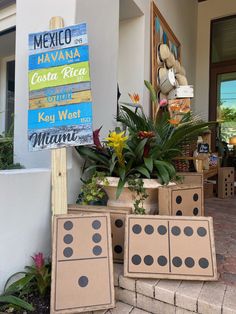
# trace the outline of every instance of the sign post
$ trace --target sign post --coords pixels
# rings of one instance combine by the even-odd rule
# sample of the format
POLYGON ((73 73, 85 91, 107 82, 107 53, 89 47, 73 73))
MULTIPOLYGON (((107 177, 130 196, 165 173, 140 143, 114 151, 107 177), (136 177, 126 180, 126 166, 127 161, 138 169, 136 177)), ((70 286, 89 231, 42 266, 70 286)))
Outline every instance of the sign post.
POLYGON ((92 107, 91 82, 89 64, 89 52, 86 23, 64 27, 64 23, 62 17, 52 17, 50 21, 50 30, 42 32, 29 34, 29 99, 28 122, 28 143, 30 151, 36 151, 48 149, 52 150, 51 156, 52 180, 52 214, 67 214, 67 164, 66 147, 71 146, 88 145, 93 143, 92 124, 92 107))
MULTIPOLYGON (((52 187, 51 197, 52 211, 52 215, 59 214, 67 214, 67 162, 66 147, 59 149, 53 149, 51 152, 51 167, 52 175, 51 173, 52 187)), ((50 29, 60 28, 64 27, 64 20, 60 17, 52 17, 50 21, 50 29)))

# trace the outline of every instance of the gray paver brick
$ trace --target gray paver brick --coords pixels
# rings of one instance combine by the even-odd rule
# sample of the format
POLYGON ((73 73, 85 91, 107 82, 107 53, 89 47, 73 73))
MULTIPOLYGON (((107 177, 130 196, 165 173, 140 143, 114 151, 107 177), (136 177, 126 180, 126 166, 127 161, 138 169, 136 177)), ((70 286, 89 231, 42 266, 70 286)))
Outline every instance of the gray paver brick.
POLYGON ((151 313, 158 314, 175 314, 175 307, 172 305, 165 303, 159 301, 152 298, 147 297, 141 294, 137 294, 137 307, 145 310, 151 313))
POLYGON ((222 314, 236 314, 236 287, 231 286, 227 286, 224 298, 223 305, 223 310, 222 314))
POLYGON ((171 304, 175 304, 175 293, 177 289, 181 283, 181 281, 177 280, 160 280, 156 286, 155 287, 155 298, 161 301, 171 304))
POLYGON ((136 292, 131 291, 117 287, 115 289, 115 297, 117 301, 121 301, 127 304, 134 306, 136 306, 136 292))
POLYGON ((116 304, 115 308, 110 310, 110 313, 115 314, 127 314, 131 312, 133 308, 134 307, 129 305, 118 301, 116 304))
POLYGON ((158 282, 158 280, 154 280, 142 279, 136 281, 136 289, 137 293, 139 293, 149 297, 154 297, 154 292, 155 286, 158 282))
POLYGON ((114 284, 115 286, 119 286, 119 276, 122 275, 123 275, 123 265, 121 264, 115 263, 113 264, 114 270, 114 284))
POLYGON ((182 281, 182 282, 176 291, 176 296, 175 294, 176 302, 176 306, 182 308, 192 311, 197 311, 197 300, 198 298, 203 285, 203 282, 186 281, 182 281))
POLYGON ((122 276, 121 274, 119 277, 119 285, 120 287, 131 291, 135 291, 136 289, 136 280, 122 276))
POLYGON ((222 306, 225 293, 226 285, 216 282, 206 282, 203 287, 199 296, 198 301, 198 312, 202 314, 213 314, 211 313, 217 314, 221 314, 222 310, 222 306))

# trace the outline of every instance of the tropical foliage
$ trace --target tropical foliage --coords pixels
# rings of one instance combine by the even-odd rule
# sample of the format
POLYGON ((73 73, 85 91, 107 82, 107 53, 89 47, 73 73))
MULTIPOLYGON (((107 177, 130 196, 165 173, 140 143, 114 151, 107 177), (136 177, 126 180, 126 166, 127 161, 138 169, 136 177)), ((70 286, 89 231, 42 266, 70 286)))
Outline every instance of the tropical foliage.
MULTIPOLYGON (((157 178, 161 184, 168 184, 170 180, 175 179, 176 171, 172 163, 173 158, 181 155, 180 145, 193 140, 198 135, 204 131, 209 127, 209 123, 201 121, 200 117, 195 116, 190 112, 182 112, 178 111, 178 115, 174 116, 168 109, 167 103, 162 109, 162 114, 157 114, 154 119, 147 117, 142 110, 138 112, 137 107, 134 111, 125 106, 121 106, 117 117, 117 121, 122 123, 124 130, 117 129, 110 133, 102 144, 99 139, 99 129, 94 132, 94 145, 89 147, 82 146, 77 147, 77 151, 85 160, 85 171, 103 171, 106 175, 120 178, 117 191, 118 198, 125 184, 131 176, 138 176, 144 178, 157 178)), ((150 83, 146 82, 146 85, 150 91, 152 100, 157 101, 156 93, 150 83)))
POLYGON ((7 281, 4 288, 4 293, 0 297, 0 303, 4 304, 0 309, 8 308, 18 309, 22 308, 30 312, 34 310, 33 306, 27 302, 29 297, 32 293, 36 293, 38 295, 42 298, 50 291, 51 279, 51 263, 45 261, 43 254, 39 252, 32 257, 33 265, 25 267, 26 271, 18 272, 12 275, 7 281), (20 279, 14 280, 15 278, 20 276, 20 279))

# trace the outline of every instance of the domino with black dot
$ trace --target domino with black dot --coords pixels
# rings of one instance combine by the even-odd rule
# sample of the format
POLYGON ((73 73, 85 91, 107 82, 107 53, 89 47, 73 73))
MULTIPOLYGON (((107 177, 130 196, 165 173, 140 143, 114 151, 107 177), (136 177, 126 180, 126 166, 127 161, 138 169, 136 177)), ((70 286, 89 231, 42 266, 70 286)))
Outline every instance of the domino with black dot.
POLYGON ((106 213, 110 213, 111 225, 112 246, 113 252, 113 261, 117 263, 123 263, 124 257, 124 241, 125 227, 125 223, 126 215, 132 213, 132 208, 117 208, 105 206, 101 206, 77 205, 72 204, 68 206, 68 212, 72 214, 89 213, 99 213, 103 212, 106 213))
POLYGON ((215 251, 213 228, 213 222, 211 217, 184 217, 162 216, 146 216, 128 215, 126 223, 125 246, 124 275, 128 277, 138 278, 169 279, 196 280, 201 280, 205 281, 212 280, 217 280, 216 256, 215 251))
POLYGON ((158 192, 159 194, 159 215, 182 216, 204 216, 204 193, 202 185, 186 185, 182 184, 184 185, 166 186, 160 187, 158 192))
POLYGON ((52 269, 51 309, 51 313, 79 313, 83 312, 109 309, 114 307, 113 265, 112 260, 112 250, 110 224, 110 215, 107 213, 66 215, 54 216, 53 246, 52 269))
POLYGON ((235 175, 234 168, 232 167, 223 167, 218 169, 218 197, 221 198, 230 198, 234 197, 234 181, 235 175))

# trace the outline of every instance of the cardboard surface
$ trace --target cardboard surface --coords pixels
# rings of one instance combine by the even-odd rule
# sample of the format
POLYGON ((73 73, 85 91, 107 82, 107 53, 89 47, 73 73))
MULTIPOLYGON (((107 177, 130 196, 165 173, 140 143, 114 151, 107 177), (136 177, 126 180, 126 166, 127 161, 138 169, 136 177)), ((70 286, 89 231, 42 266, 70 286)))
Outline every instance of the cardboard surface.
MULTIPOLYGON (((180 184, 186 184, 203 185, 204 182, 203 173, 187 172, 178 172, 177 175, 182 177, 182 182, 180 182, 180 184)), ((177 183, 179 184, 179 182, 177 183)))
POLYGON ((159 215, 182 216, 204 216, 204 204, 203 197, 204 199, 203 186, 201 185, 177 185, 175 186, 167 186, 169 187, 164 186, 159 189, 159 215))
POLYGON ((232 167, 223 167, 218 169, 218 197, 221 198, 230 198, 234 196, 234 177, 235 179, 234 168, 232 167))
POLYGON ((113 261, 120 263, 123 263, 124 257, 124 246, 125 224, 126 215, 131 214, 132 210, 131 208, 114 208, 103 206, 95 206, 73 205, 69 205, 68 208, 68 212, 72 214, 86 213, 90 213, 101 212, 110 213, 111 225, 112 246, 113 252, 113 261))
POLYGON ((124 272, 125 276, 136 278, 161 278, 172 279, 195 280, 217 280, 216 260, 213 229, 213 222, 211 217, 181 217, 159 216, 143 216, 131 215, 127 216, 126 227, 126 238, 124 272))
POLYGON ((114 307, 114 297, 113 274, 112 253, 110 232, 110 219, 109 214, 105 213, 98 214, 64 215, 54 216, 53 250, 52 267, 51 313, 79 313, 83 312, 110 308, 114 307))

